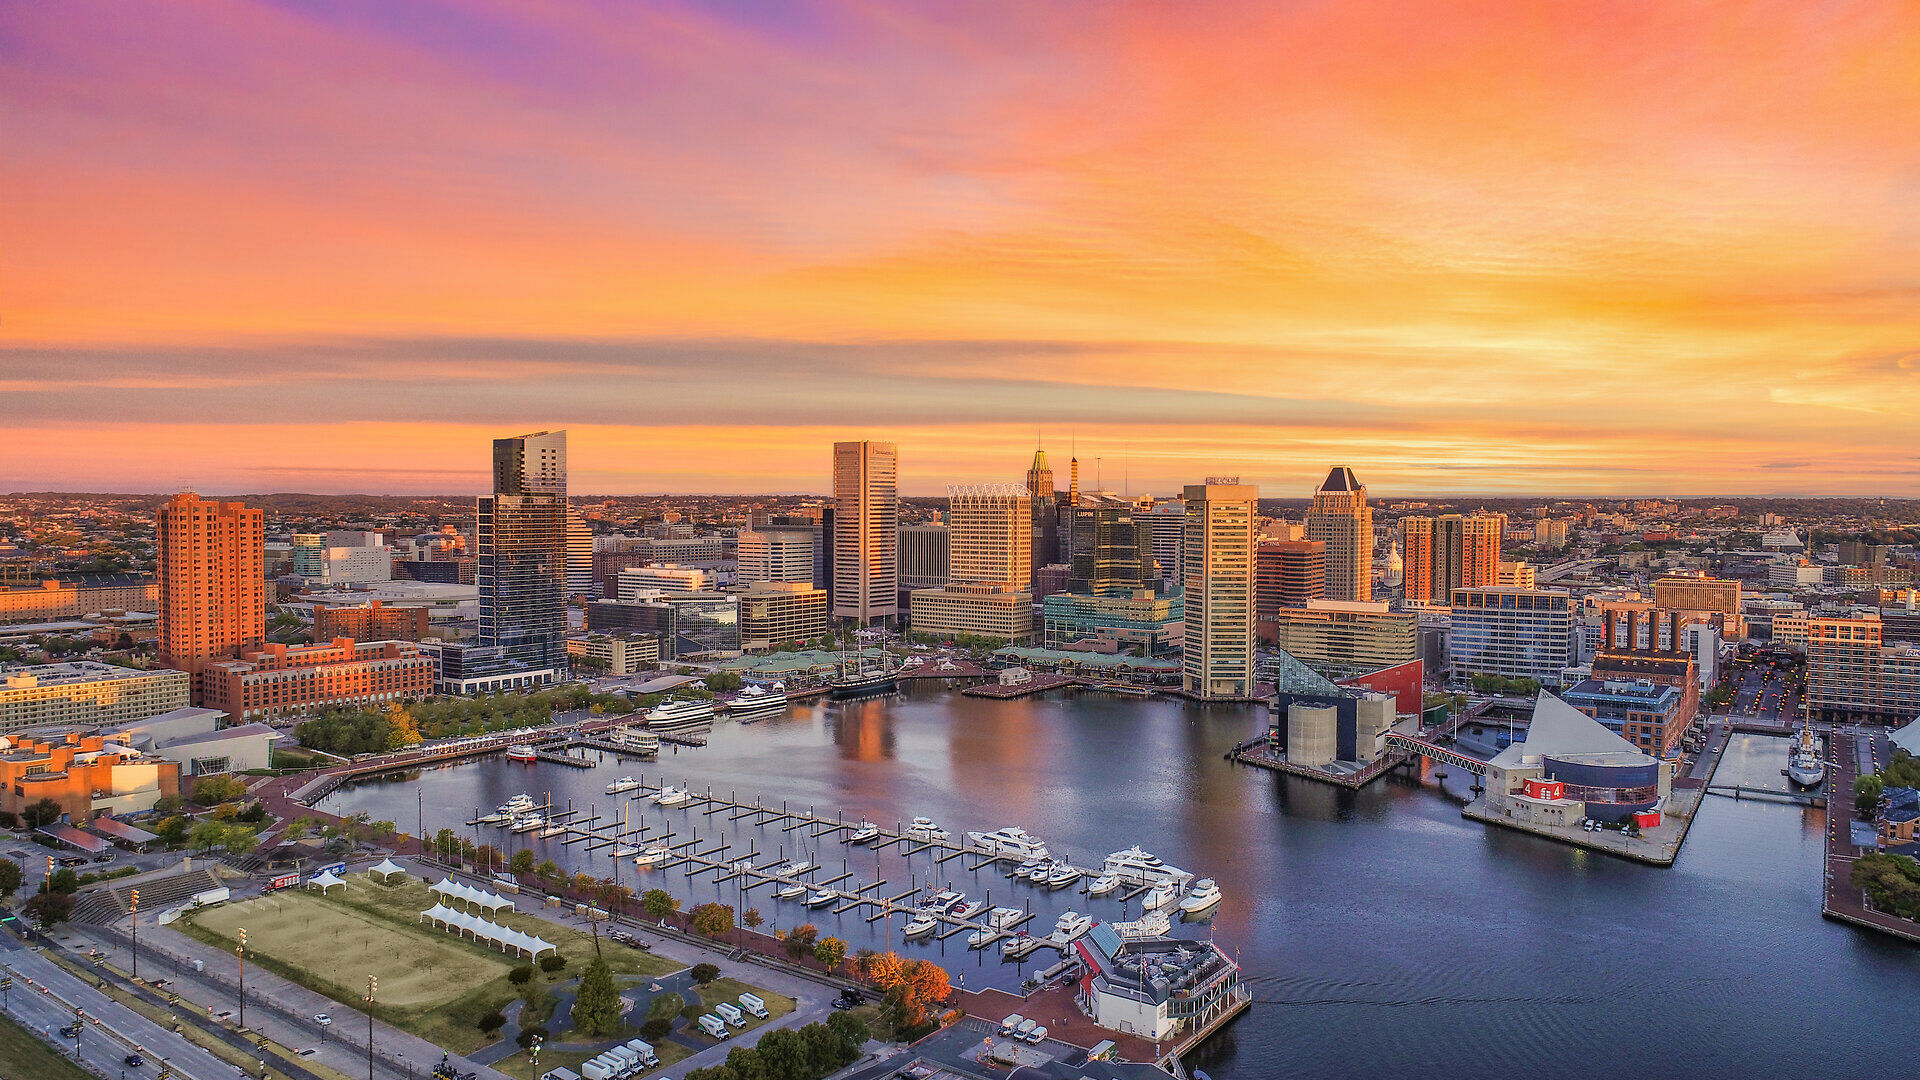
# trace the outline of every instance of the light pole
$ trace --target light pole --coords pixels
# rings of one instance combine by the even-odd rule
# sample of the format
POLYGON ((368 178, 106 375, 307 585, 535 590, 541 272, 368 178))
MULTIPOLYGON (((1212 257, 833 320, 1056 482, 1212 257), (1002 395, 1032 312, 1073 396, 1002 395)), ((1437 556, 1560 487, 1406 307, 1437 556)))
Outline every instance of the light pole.
POLYGON ((244 928, 239 928, 237 932, 238 941, 235 950, 239 979, 238 999, 239 1003, 238 1013, 239 1027, 245 1028, 244 1016, 245 998, 244 973, 244 952, 246 941, 246 932, 244 928))
POLYGON ((138 962, 137 941, 138 913, 139 890, 135 888, 130 891, 130 910, 132 917, 132 936, 131 977, 134 981, 138 980, 137 966, 138 962))
POLYGON ((373 1021, 373 1006, 376 998, 377 980, 375 976, 368 975, 366 997, 368 1024, 367 1055, 369 1080, 374 1080, 373 1021))

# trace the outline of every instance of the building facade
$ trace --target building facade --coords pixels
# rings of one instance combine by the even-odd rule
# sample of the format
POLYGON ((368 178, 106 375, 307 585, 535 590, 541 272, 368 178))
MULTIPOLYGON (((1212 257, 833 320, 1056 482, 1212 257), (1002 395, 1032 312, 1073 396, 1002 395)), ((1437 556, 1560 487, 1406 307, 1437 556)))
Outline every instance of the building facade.
POLYGON ((373 600, 364 605, 350 606, 316 605, 314 609, 314 640, 332 640, 338 638, 349 638, 359 641, 418 641, 427 636, 430 613, 425 605, 392 607, 379 600, 373 600))
POLYGON ((1010 484, 950 485, 948 487, 949 578, 952 582, 1004 583, 1025 591, 1031 583, 1032 520, 1031 500, 1025 488, 1010 484))
POLYGON ((358 642, 342 637, 328 643, 299 646, 270 643, 238 660, 213 661, 205 674, 205 706, 225 711, 231 723, 294 716, 333 706, 376 706, 391 702, 422 699, 435 691, 434 661, 411 642, 390 641, 358 642))
POLYGON ((1028 494, 1031 519, 1029 567, 1029 586, 1036 584, 1033 578, 1040 568, 1056 561, 1058 554, 1058 526, 1055 508, 1056 497, 1053 474, 1043 449, 1037 448, 1026 477, 1026 490, 1028 494))
POLYGON ((898 465, 897 445, 889 442, 851 441, 834 443, 833 488, 835 506, 834 531, 833 616, 863 625, 891 620, 897 616, 899 580, 897 550, 899 523, 897 501, 898 465))
POLYGON ((81 825, 101 815, 120 816, 150 811, 160 799, 179 796, 180 765, 97 735, 70 734, 47 740, 0 736, 0 809, 16 815, 45 798, 59 805, 64 820, 81 825))
POLYGON ((0 684, 0 735, 42 725, 76 728, 119 726, 190 705, 194 680, 185 672, 172 669, 139 670, 93 661, 74 661, 7 669, 0 684))
POLYGON ((1262 623, 1261 633, 1285 652, 1316 669, 1338 675, 1356 675, 1419 660, 1419 616, 1413 612, 1394 612, 1386 601, 1366 602, 1316 600, 1301 608, 1281 608, 1270 623, 1262 623))
POLYGON ((1306 538, 1326 543, 1326 595, 1329 600, 1370 601, 1373 557, 1373 531, 1372 508, 1367 504, 1366 490, 1349 467, 1334 467, 1314 494, 1306 522, 1306 538))
POLYGON ((44 622, 115 611, 154 611, 157 600, 158 584, 151 576, 138 574, 80 574, 4 584, 0 584, 0 624, 44 622))
POLYGON ((1099 651, 1126 652, 1149 657, 1179 652, 1185 631, 1183 594, 1143 589, 1125 594, 1088 595, 1061 591, 1047 595, 1042 602, 1042 638, 1047 648, 1089 647, 1099 651))
POLYGON ((1435 596, 1433 555, 1434 547, 1434 519, 1427 516, 1411 515, 1401 519, 1402 546, 1403 550, 1402 593, 1406 601, 1421 605, 1432 603, 1435 596))
POLYGON ((1225 478, 1185 488, 1186 517, 1183 576, 1184 625, 1182 646, 1183 690, 1200 698, 1248 698, 1254 693, 1254 572, 1253 519, 1258 496, 1258 488, 1225 478))
POLYGON ((717 586, 717 576, 714 572, 699 568, 658 565, 650 565, 621 570, 617 576, 618 585, 616 595, 621 599, 631 599, 655 593, 674 595, 710 591, 717 586))
POLYGON ((1256 553, 1256 621, 1270 621, 1279 609, 1304 607, 1311 601, 1325 598, 1325 542, 1301 540, 1260 543, 1256 553))
POLYGON ((944 586, 951 578, 951 533, 945 525, 916 525, 900 527, 897 531, 898 586, 903 591, 944 586))
POLYGON ((808 647, 826 634, 829 623, 829 606, 826 592, 805 581, 772 582, 754 582, 739 592, 741 648, 746 651, 764 650, 792 644, 808 647))
POLYGON ((1456 678, 1476 674, 1533 679, 1545 686, 1562 686, 1566 670, 1575 664, 1572 601, 1567 591, 1491 587, 1454 590, 1448 660, 1456 678))
POLYGON ((1589 678, 1569 687, 1562 696, 1566 702, 1604 725, 1643 752, 1655 757, 1672 758, 1677 756, 1689 722, 1682 714, 1683 689, 1653 682, 1589 678))
POLYGON ((1030 591, 1003 582, 956 582, 941 588, 916 590, 911 593, 909 616, 914 634, 946 638, 962 635, 986 638, 1010 644, 1026 644, 1033 639, 1033 599, 1030 591))
POLYGON ((1838 722, 1904 723, 1920 715, 1920 645, 1885 642, 1883 622, 1876 617, 1810 618, 1807 625, 1807 664, 1805 706, 1811 719, 1838 722))
POLYGON ((479 613, 478 645, 497 650, 499 659, 509 670, 529 676, 537 683, 555 681, 566 669, 568 531, 566 433, 558 430, 493 441, 494 493, 477 499, 479 613))
POLYGON ((570 657, 584 657, 606 664, 605 671, 608 675, 623 676, 656 669, 659 661, 659 638, 651 634, 624 635, 604 634, 575 634, 567 639, 567 650, 570 657))
POLYGON ((813 584, 815 533, 806 529, 783 529, 770 527, 741 532, 737 537, 737 579, 744 584, 771 582, 813 584))
POLYGON ((220 503, 190 492, 176 495, 160 508, 156 518, 159 652, 162 664, 197 676, 211 660, 233 657, 265 641, 264 512, 235 502, 220 503))

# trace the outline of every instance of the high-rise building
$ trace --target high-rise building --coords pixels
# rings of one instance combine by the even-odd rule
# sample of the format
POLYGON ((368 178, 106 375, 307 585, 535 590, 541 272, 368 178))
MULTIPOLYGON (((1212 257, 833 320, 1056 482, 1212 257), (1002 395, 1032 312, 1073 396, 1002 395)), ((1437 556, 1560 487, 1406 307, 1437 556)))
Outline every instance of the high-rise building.
POLYGON ((1326 594, 1328 599, 1364 601, 1371 599, 1371 576, 1373 557, 1373 534, 1372 511, 1366 500, 1366 490, 1349 467, 1334 467, 1314 494, 1306 522, 1307 538, 1326 543, 1326 594))
POLYGON ((159 509, 156 521, 159 616, 158 644, 161 663, 194 675, 194 700, 199 701, 203 690, 199 677, 210 661, 238 656, 244 650, 260 647, 265 636, 264 514, 237 502, 215 502, 190 492, 176 495, 159 509))
POLYGON ((1465 543, 1465 519, 1461 514, 1438 515, 1434 520, 1431 561, 1433 581, 1432 603, 1443 605, 1451 604, 1452 591, 1465 585, 1464 551, 1465 543))
POLYGON ((594 565, 594 539, 592 529, 576 507, 567 506, 567 554, 566 589, 569 596, 593 597, 595 584, 594 565))
POLYGON ((506 671, 526 674, 533 684, 555 680, 568 669, 564 642, 568 627, 566 602, 569 559, 566 493, 566 433, 558 430, 493 441, 494 492, 477 500, 479 616, 478 643, 482 648, 499 651, 491 657, 506 671))
POLYGON ((902 591, 943 586, 951 580, 951 532, 945 525, 913 525, 900 527, 897 531, 897 571, 899 587, 902 591))
POLYGON ((1406 601, 1423 605, 1431 602, 1434 594, 1433 545, 1433 517, 1413 515, 1401 519, 1403 558, 1403 596, 1406 601))
POLYGON ((1303 608, 1312 600, 1325 599, 1325 543, 1320 541, 1297 540, 1261 543, 1256 551, 1256 585, 1255 608, 1257 621, 1271 621, 1280 608, 1303 608))
MULTIPOLYGON (((1344 677, 1409 663, 1419 658, 1418 613, 1393 611, 1387 602, 1312 600, 1302 608, 1281 608, 1271 624, 1274 643, 1289 655, 1324 673, 1344 677)), ((1269 628, 1264 624, 1259 631, 1264 635, 1269 628)))
POLYGON ((1454 592, 1449 640, 1449 662, 1456 676, 1476 674, 1533 679, 1545 686, 1561 686, 1567 669, 1575 663, 1571 595, 1563 590, 1488 587, 1459 589, 1454 592))
POLYGON ((1498 585, 1502 540, 1506 523, 1505 514, 1475 514, 1462 520, 1462 560, 1461 583, 1463 587, 1483 587, 1498 585))
POLYGON ((1058 524, 1053 474, 1043 449, 1037 448, 1032 463, 1026 475, 1026 489, 1030 499, 1031 525, 1031 549, 1029 559, 1029 585, 1033 584, 1032 578, 1041 567, 1056 561, 1058 554, 1058 524))
POLYGON ((949 485, 949 578, 955 582, 1004 583, 1025 591, 1030 586, 1033 520, 1031 497, 1025 488, 1013 484, 949 485))
POLYGON ((1652 586, 1654 601, 1661 607, 1694 615, 1719 624, 1724 637, 1737 638, 1745 637, 1744 620, 1742 613, 1742 583, 1736 579, 1715 579, 1698 573, 1688 574, 1677 573, 1669 576, 1653 579, 1652 586))
POLYGON ((1844 723, 1904 723, 1920 715, 1920 645, 1886 642, 1884 623, 1876 616, 1854 618, 1811 618, 1807 627, 1807 653, 1806 708, 1809 718, 1844 723))
POLYGON ((861 440, 834 443, 833 488, 835 503, 834 532, 833 615, 864 625, 893 618, 898 613, 897 508, 898 461, 896 444, 861 440))
POLYGON ((737 537, 737 578, 743 583, 775 582, 812 583, 814 574, 813 557, 815 537, 811 529, 767 527, 739 533, 737 537))
POLYGON ((1450 605, 1454 590, 1464 587, 1487 587, 1499 584, 1499 559, 1505 515, 1471 515, 1449 514, 1436 517, 1410 516, 1400 521, 1405 551, 1403 558, 1403 595, 1409 602, 1450 605))
POLYGON ((1166 586, 1175 585, 1179 581, 1182 563, 1181 555, 1185 528, 1185 507, 1177 500, 1158 504, 1146 511, 1136 510, 1133 515, 1136 526, 1146 534, 1143 543, 1150 546, 1142 550, 1143 559, 1150 554, 1154 567, 1149 573, 1156 574, 1166 586))
POLYGON ((1239 484, 1236 478, 1215 478, 1206 483, 1185 487, 1186 515, 1184 581, 1183 689, 1201 698, 1246 698, 1254 693, 1254 575, 1253 520, 1258 487, 1239 484))
POLYGON ((1129 503, 1089 496, 1069 510, 1069 591, 1086 595, 1121 595, 1153 587, 1156 579, 1151 548, 1151 534, 1138 524, 1139 517, 1129 503))

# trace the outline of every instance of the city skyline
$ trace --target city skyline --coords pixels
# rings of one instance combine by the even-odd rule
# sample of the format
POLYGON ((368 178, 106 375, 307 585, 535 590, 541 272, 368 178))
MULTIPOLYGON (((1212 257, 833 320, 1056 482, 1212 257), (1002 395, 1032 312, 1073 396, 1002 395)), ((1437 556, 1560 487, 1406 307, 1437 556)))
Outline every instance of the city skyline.
POLYGON ((1 26, 0 118, 10 131, 0 215, 12 243, 0 273, 0 388, 8 394, 0 489, 446 493, 485 489, 464 448, 503 432, 567 426, 576 436, 575 490, 613 493, 818 491, 830 442, 859 437, 901 444, 903 494, 1015 479, 1040 427, 1052 451, 1103 449, 1107 486, 1166 492, 1223 471, 1272 491, 1305 492, 1329 462, 1352 462, 1379 495, 1918 495, 1920 481, 1906 420, 1920 403, 1920 308, 1908 268, 1920 263, 1920 201, 1913 198, 1920 12, 1891 6, 1809 11, 1696 4, 1587 11, 1520 5, 1411 5, 1385 21, 1356 8, 868 8, 850 4, 429 9, 232 3, 130 9, 19 8, 1 26))

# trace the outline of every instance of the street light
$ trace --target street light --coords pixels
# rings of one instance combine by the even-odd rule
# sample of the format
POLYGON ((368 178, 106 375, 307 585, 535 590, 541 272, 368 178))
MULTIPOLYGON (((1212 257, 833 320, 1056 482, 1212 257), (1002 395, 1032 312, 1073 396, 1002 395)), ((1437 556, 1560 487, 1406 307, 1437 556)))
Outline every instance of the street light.
POLYGON ((368 1061, 368 1074, 369 1080, 374 1080, 373 1021, 373 1008, 376 997, 377 983, 377 977, 369 975, 367 981, 367 990, 366 997, 368 1024, 367 1057, 368 1061))
POLYGON ((244 951, 246 943, 246 932, 245 928, 239 928, 237 932, 238 941, 235 950, 239 977, 238 1006, 238 1027, 245 1028, 244 1016, 245 998, 244 973, 244 951))
POLYGON ((132 944, 131 977, 135 982, 138 978, 137 965, 138 961, 137 944, 138 911, 139 890, 135 888, 130 891, 130 910, 132 917, 132 944))

